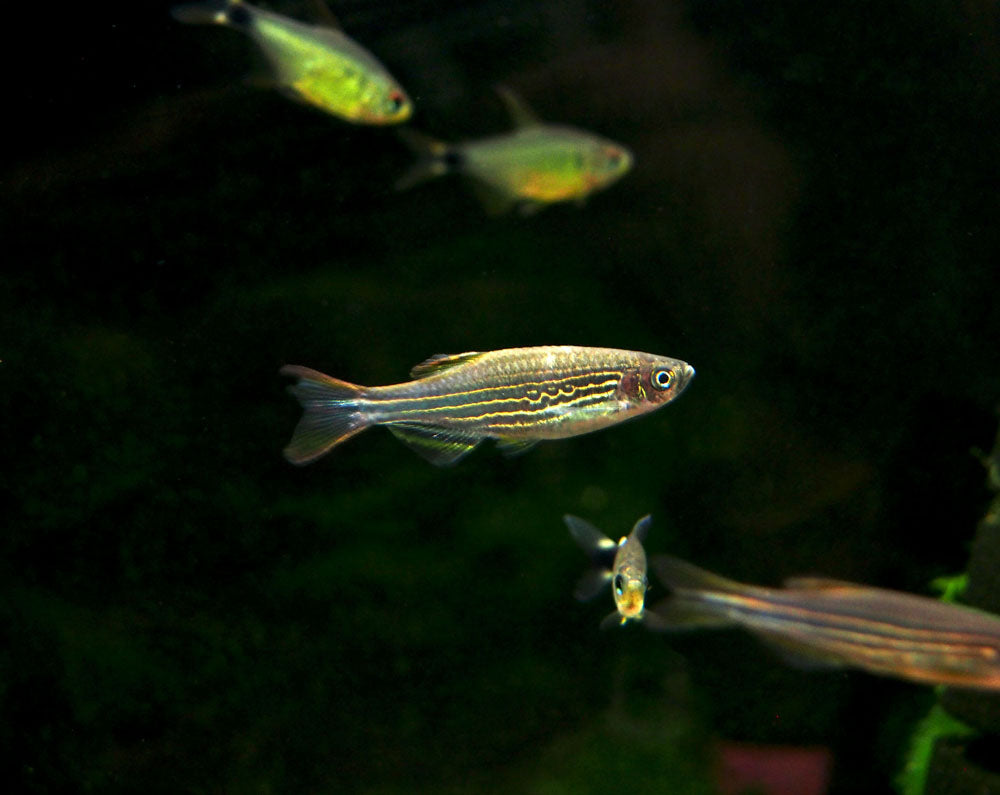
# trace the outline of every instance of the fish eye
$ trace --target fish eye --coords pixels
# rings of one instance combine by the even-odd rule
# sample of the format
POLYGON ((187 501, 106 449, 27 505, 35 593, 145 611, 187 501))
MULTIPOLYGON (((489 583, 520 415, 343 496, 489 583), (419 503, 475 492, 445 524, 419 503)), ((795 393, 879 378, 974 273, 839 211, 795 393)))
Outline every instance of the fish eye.
POLYGON ((402 109, 405 103, 402 93, 398 91, 394 91, 389 94, 389 104, 392 112, 397 112, 402 109))
POLYGON ((654 387, 660 390, 665 390, 669 388, 673 382, 675 375, 672 369, 656 370, 651 377, 651 381, 654 387))
POLYGON ((624 580, 623 575, 619 574, 614 577, 614 587, 616 594, 621 595, 623 594, 624 586, 624 580))

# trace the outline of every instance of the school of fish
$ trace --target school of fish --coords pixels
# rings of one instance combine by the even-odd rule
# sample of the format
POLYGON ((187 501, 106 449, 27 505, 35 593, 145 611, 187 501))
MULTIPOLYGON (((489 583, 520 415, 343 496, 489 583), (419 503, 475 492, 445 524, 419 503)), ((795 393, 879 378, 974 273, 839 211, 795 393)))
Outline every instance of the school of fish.
MULTIPOLYGON (((304 411, 283 454, 292 464, 307 465, 371 426, 382 426, 428 461, 439 466, 455 464, 486 439, 494 439, 502 452, 517 455, 543 440, 566 439, 616 425, 656 410, 675 400, 691 384, 695 368, 680 359, 628 350, 573 346, 539 346, 433 356, 412 368, 410 381, 385 386, 363 387, 300 365, 285 365, 280 373, 295 380, 288 388, 304 411)), ((779 589, 741 584, 666 555, 648 561, 670 595, 651 608, 646 604, 648 565, 644 544, 652 518, 647 514, 617 543, 581 517, 565 515, 566 527, 593 563, 573 592, 577 599, 588 600, 610 583, 615 609, 601 623, 602 628, 634 621, 661 632, 707 627, 740 627, 754 633, 788 660, 814 667, 848 667, 925 684, 1000 691, 1000 616, 920 596, 823 578, 794 578, 779 589)), ((453 175, 466 180, 491 216, 516 209, 527 215, 559 202, 579 202, 618 181, 631 170, 635 158, 626 146, 582 129, 542 121, 512 89, 497 88, 513 124, 509 132, 452 144, 402 126, 399 137, 415 153, 416 163, 395 184, 402 191, 432 178, 453 175)), ((175 7, 171 13, 180 22, 224 26, 248 36, 267 63, 267 75, 255 81, 337 118, 359 125, 403 125, 415 112, 410 96, 377 57, 345 33, 327 9, 315 23, 302 22, 239 0, 218 0, 175 7)))

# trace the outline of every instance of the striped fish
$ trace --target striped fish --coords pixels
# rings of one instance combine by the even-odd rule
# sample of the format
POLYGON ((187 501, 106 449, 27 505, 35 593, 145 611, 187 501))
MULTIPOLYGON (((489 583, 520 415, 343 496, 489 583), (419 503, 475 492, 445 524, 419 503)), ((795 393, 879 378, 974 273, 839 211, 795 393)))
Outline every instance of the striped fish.
POLYGON ((549 346, 434 356, 411 369, 412 382, 376 387, 357 386, 305 367, 290 365, 280 371, 299 380, 288 389, 303 405, 304 414, 284 452, 290 463, 306 464, 326 454, 331 448, 373 425, 382 425, 432 463, 440 465, 452 464, 473 450, 484 438, 494 438, 505 453, 512 454, 528 449, 540 440, 564 438, 598 430, 659 408, 679 395, 694 375, 694 368, 680 360, 633 351, 569 346, 549 346))
POLYGON ((649 614, 644 609, 644 598, 648 586, 646 553, 643 546, 652 518, 650 514, 638 520, 629 535, 623 537, 616 543, 594 526, 579 517, 565 515, 564 520, 571 534, 584 551, 591 557, 594 567, 581 578, 574 592, 574 597, 581 601, 590 600, 611 581, 616 609, 601 622, 602 629, 617 623, 624 624, 630 619, 641 620, 649 614))
POLYGON ((1000 616, 926 597, 822 578, 792 578, 782 590, 746 585, 717 576, 678 559, 658 556, 651 561, 653 569, 673 595, 652 609, 665 627, 678 628, 705 626, 740 626, 762 637, 792 660, 823 667, 851 666, 875 673, 923 683, 1000 691, 1000 616))

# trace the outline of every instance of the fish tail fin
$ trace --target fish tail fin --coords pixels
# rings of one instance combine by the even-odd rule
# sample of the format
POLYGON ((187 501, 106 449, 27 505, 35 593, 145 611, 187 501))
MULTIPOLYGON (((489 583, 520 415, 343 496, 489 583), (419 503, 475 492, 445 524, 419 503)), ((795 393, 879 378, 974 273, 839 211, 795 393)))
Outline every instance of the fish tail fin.
POLYGON ((736 622, 724 612, 724 608, 704 597, 709 594, 717 593, 742 594, 747 592, 747 586, 709 572, 682 560, 668 556, 657 556, 650 561, 652 567, 666 588, 672 591, 672 595, 652 608, 649 624, 651 628, 672 630, 705 627, 733 626, 736 622))
POLYGON ((238 28, 246 26, 250 18, 250 13, 242 0, 208 0, 208 2, 191 3, 172 7, 170 12, 174 19, 185 24, 212 24, 233 26, 238 28))
POLYGON ((404 128, 396 131, 406 146, 416 154, 417 160, 409 170, 400 177, 395 184, 396 190, 406 190, 424 181, 456 171, 460 169, 462 160, 460 151, 444 142, 411 129, 404 128))
POLYGON ((285 459, 294 464, 303 465, 312 462, 325 454, 334 447, 367 428, 372 423, 358 405, 364 388, 329 376, 303 366, 287 365, 280 369, 281 374, 297 378, 298 382, 288 387, 288 391, 297 398, 304 410, 303 415, 295 429, 291 440, 284 450, 285 459))

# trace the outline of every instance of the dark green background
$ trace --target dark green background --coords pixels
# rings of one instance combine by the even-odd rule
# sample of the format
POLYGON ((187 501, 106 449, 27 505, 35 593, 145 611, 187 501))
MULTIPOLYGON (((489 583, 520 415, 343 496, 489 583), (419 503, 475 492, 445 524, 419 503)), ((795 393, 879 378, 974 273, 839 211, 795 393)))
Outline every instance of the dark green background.
MULTIPOLYGON (((925 593, 930 578, 964 569, 973 527, 986 502, 982 469, 969 450, 991 445, 1000 386, 997 201, 1000 47, 993 3, 605 2, 350 2, 333 4, 347 30, 377 53, 416 99, 415 127, 450 140, 506 129, 493 84, 515 87, 543 118, 595 130, 634 149, 635 172, 582 207, 554 207, 532 217, 487 218, 460 182, 446 179, 399 194, 390 188, 412 158, 389 130, 354 128, 241 82, 254 63, 249 42, 232 31, 180 27, 160 4, 108 3, 45 6, 7 19, 8 50, 5 159, 0 170, 0 342, 5 516, 0 568, 0 738, 16 788, 31 791, 486 793, 707 792, 718 739, 831 748, 836 792, 884 791, 898 768, 907 732, 931 701, 931 690, 859 674, 794 671, 741 633, 664 637, 633 626, 602 634, 596 625, 612 604, 576 605, 569 594, 586 561, 561 524, 562 513, 580 514, 617 537, 648 511, 656 517, 648 546, 748 582, 777 583, 788 574, 817 573, 925 593), (600 345, 652 351, 691 361, 699 374, 679 402, 631 424, 504 459, 488 444, 453 469, 434 469, 381 430, 371 431, 304 470, 280 458, 299 413, 276 370, 295 362, 367 385, 396 382, 429 354, 541 344, 600 345)), ((303 14, 305 2, 272 6, 303 14)))

